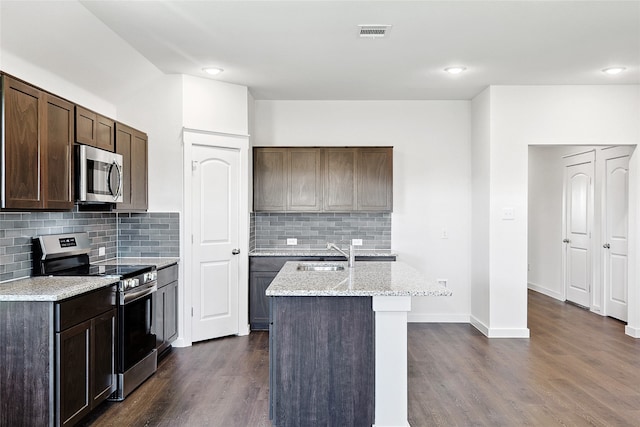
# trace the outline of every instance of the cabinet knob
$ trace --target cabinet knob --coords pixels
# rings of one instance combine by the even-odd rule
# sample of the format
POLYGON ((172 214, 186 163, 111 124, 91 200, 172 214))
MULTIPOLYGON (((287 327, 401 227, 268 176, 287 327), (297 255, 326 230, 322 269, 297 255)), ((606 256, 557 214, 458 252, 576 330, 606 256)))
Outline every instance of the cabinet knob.
POLYGON ((233 248, 232 253, 233 255, 237 255, 240 254, 240 249, 236 249, 238 248, 234 249, 233 248))

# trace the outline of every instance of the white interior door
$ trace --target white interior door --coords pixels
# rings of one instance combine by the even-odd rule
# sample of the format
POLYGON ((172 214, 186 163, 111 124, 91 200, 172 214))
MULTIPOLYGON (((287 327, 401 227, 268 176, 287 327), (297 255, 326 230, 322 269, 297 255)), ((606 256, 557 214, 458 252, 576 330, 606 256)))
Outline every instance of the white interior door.
POLYGON ((604 265, 605 314, 623 321, 627 321, 628 281, 627 275, 628 267, 627 251, 628 247, 628 190, 629 180, 628 176, 629 156, 605 159, 604 208, 605 218, 604 222, 605 226, 603 243, 604 265))
POLYGON ((591 152, 568 158, 570 163, 565 168, 565 197, 564 204, 565 208, 564 227, 564 273, 566 296, 566 300, 570 301, 585 307, 590 307, 592 274, 591 253, 591 233, 593 221, 593 187, 594 165, 594 153, 591 152))
POLYGON ((200 145, 192 145, 192 152, 192 282, 192 342, 199 341, 238 333, 239 263, 239 248, 240 164, 240 150, 200 145))

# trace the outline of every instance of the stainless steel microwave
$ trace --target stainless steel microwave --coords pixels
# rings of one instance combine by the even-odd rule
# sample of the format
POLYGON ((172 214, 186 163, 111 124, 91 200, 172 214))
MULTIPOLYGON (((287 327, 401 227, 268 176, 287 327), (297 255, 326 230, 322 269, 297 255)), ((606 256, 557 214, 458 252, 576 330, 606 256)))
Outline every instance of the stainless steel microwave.
POLYGON ((122 155, 104 150, 85 145, 76 144, 75 148, 76 186, 76 201, 82 203, 118 203, 123 201, 123 159, 122 155))

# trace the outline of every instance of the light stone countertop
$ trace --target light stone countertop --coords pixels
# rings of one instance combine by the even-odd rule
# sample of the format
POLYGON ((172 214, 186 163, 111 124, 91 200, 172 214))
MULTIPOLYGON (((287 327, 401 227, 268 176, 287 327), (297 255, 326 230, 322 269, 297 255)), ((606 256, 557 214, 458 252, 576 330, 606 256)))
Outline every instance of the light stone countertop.
MULTIPOLYGON (((319 256, 326 257, 330 256, 333 257, 342 257, 342 255, 337 252, 332 250, 312 249, 257 249, 249 252, 249 256, 264 257, 275 256, 302 257, 306 256, 311 257, 319 256)), ((398 256, 397 254, 389 250, 383 250, 367 249, 361 250, 355 249, 355 256, 378 257, 383 257, 398 256)))
POLYGON ((38 276, 0 283, 0 302, 5 301, 59 301, 101 288, 118 282, 118 278, 111 277, 81 276, 38 276))
POLYGON ((339 264, 346 268, 341 271, 300 271, 296 270, 301 261, 290 261, 285 264, 266 291, 266 296, 452 296, 451 290, 431 282, 421 273, 404 262, 356 262, 354 269, 349 269, 345 262, 321 262, 304 264, 332 265, 339 264))
POLYGON ((146 257, 142 258, 138 257, 120 257, 118 258, 114 258, 94 263, 97 265, 156 265, 156 268, 159 269, 178 263, 181 259, 177 257, 146 257))
MULTIPOLYGON (((0 283, 0 301, 58 301, 76 296, 118 282, 118 278, 98 276, 37 276, 0 283)), ((98 265, 155 265, 159 269, 178 263, 180 259, 176 257, 152 257, 146 258, 125 257, 109 259, 94 264, 98 265)))

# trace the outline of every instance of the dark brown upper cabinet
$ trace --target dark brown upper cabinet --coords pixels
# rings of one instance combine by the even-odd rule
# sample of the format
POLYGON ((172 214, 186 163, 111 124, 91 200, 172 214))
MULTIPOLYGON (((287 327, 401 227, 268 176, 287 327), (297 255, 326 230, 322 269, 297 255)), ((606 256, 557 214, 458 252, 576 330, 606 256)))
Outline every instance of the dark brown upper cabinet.
POLYGON ((325 156, 324 169, 324 187, 323 198, 325 211, 352 211, 357 209, 357 183, 356 178, 357 174, 356 169, 358 154, 358 149, 354 148, 325 148, 324 152, 325 156))
POLYGON ((312 147, 308 148, 296 147, 254 147, 254 211, 307 212, 388 211, 392 211, 393 164, 392 147, 312 147))
POLYGON ((287 174, 286 170, 287 160, 287 148, 255 148, 253 153, 254 195, 254 210, 259 211, 286 211, 287 201, 287 174))
POLYGON ((76 142, 92 146, 112 152, 115 151, 115 142, 114 121, 108 118, 80 106, 75 106, 76 137, 76 142))
POLYGON ((1 129, 4 134, 4 168, 6 172, 3 183, 5 196, 2 202, 2 208, 16 210, 36 210, 40 209, 61 210, 69 210, 73 208, 72 180, 73 171, 72 154, 74 135, 74 113, 73 104, 5 75, 2 78, 2 101, 5 114, 1 129))
POLYGON ((321 150, 317 148, 278 148, 260 148, 254 150, 254 209, 262 211, 293 211, 298 212, 321 211, 322 184, 321 175, 321 150))
POLYGON ((148 208, 148 139, 146 134, 121 123, 116 122, 115 126, 116 134, 115 144, 116 148, 116 152, 123 156, 123 202, 117 205, 117 211, 146 211, 148 208))
POLYGON ((287 210, 292 211, 320 211, 322 207, 321 150, 318 148, 292 148, 288 150, 288 166, 287 170, 288 176, 287 210))
POLYGON ((73 149, 74 107, 72 103, 63 100, 52 95, 45 94, 44 132, 40 133, 46 152, 46 159, 43 168, 42 176, 46 178, 42 184, 45 194, 44 208, 53 209, 70 210, 74 207, 73 190, 73 149))
POLYGON ((393 200, 393 167, 392 148, 386 147, 365 147, 358 149, 357 168, 357 211, 391 211, 393 200))

